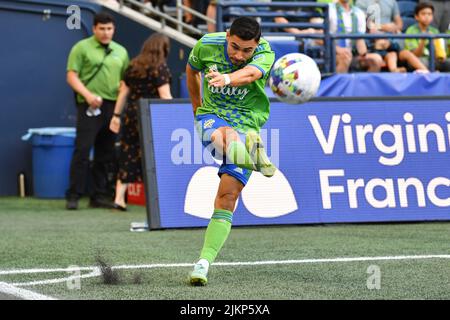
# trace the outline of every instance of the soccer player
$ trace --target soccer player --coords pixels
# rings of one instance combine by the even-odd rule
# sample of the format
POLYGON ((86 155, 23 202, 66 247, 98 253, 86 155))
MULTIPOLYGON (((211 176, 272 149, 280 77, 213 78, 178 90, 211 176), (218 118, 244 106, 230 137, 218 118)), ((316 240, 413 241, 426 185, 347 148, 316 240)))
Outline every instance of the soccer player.
POLYGON ((267 177, 272 177, 277 169, 268 158, 259 134, 260 129, 269 117, 269 101, 265 93, 265 84, 274 61, 274 54, 268 42, 261 38, 261 29, 256 20, 246 17, 240 17, 233 22, 229 31, 207 34, 198 41, 190 54, 186 68, 188 88, 192 104, 197 130, 204 146, 208 148, 214 157, 222 159, 223 163, 219 169, 220 182, 214 205, 214 212, 206 230, 204 242, 199 261, 195 265, 190 277, 191 285, 206 285, 208 270, 227 238, 231 228, 233 213, 238 198, 253 171, 258 171, 267 177), (203 100, 201 96, 201 72, 205 74, 203 81, 203 100))

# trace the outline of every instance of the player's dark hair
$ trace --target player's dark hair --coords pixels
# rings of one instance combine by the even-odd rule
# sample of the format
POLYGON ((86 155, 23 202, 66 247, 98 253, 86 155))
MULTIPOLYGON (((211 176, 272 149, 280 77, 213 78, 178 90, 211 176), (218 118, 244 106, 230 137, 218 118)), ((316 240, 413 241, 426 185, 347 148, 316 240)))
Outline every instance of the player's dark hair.
POLYGON ((430 9, 431 9, 434 14, 434 7, 431 3, 427 2, 421 2, 416 5, 414 13, 416 14, 414 15, 418 15, 421 10, 429 8, 430 9))
POLYGON ((247 17, 240 17, 234 20, 230 28, 230 35, 236 35, 241 39, 246 41, 254 39, 257 42, 259 42, 261 35, 261 28, 258 22, 254 19, 247 17))
POLYGON ((111 14, 104 12, 99 12, 101 13, 97 13, 94 17, 93 24, 95 26, 98 24, 106 24, 110 23, 115 24, 115 22, 114 18, 111 14))

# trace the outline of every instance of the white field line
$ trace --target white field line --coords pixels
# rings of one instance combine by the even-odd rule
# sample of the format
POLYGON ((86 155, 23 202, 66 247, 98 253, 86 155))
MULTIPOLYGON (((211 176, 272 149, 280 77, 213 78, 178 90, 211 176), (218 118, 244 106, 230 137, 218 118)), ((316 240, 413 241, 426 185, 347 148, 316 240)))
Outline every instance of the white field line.
POLYGON ((51 268, 45 269, 41 268, 27 269, 5 270, 0 270, 0 275, 9 275, 28 274, 49 273, 73 272, 78 271, 92 271, 96 268, 94 267, 82 267, 78 268, 57 268, 49 269, 51 268))
POLYGON ((100 269, 98 268, 93 268, 95 269, 91 272, 87 274, 83 275, 72 276, 54 279, 43 280, 39 281, 24 282, 18 283, 13 283, 10 285, 17 286, 32 286, 43 285, 61 283, 68 282, 74 280, 84 279, 88 278, 97 277, 101 275, 100 269))
POLYGON ((51 297, 39 294, 32 291, 21 288, 18 288, 10 284, 4 283, 5 282, 0 282, 0 293, 2 293, 13 296, 23 299, 28 300, 55 300, 57 299, 51 297))
MULTIPOLYGON (((367 257, 349 257, 317 259, 285 260, 252 261, 250 262, 220 262, 214 263, 214 266, 240 266, 263 265, 303 264, 310 263, 327 263, 350 262, 377 261, 408 260, 439 259, 450 259, 450 255, 409 255, 405 256, 389 256, 367 257)), ((41 273, 69 272, 80 271, 92 271, 88 274, 80 276, 76 278, 88 278, 102 275, 98 267, 81 267, 79 269, 73 268, 37 269, 0 270, 0 275, 34 274, 41 273)), ((167 264, 128 265, 113 266, 112 269, 120 270, 139 269, 167 268, 188 267, 192 267, 194 263, 171 263, 167 264)), ((25 286, 40 285, 65 282, 75 278, 73 275, 69 277, 21 283, 15 283, 14 286, 25 286)))

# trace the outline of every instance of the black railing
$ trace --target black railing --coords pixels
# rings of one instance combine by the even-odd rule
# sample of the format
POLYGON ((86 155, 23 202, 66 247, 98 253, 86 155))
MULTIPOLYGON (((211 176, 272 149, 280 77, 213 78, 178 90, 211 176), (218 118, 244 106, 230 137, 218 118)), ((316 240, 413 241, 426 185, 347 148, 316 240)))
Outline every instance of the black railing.
MULTIPOLYGON (((427 40, 442 38, 446 39, 450 39, 450 34, 389 34, 383 33, 385 34, 332 34, 332 38, 335 39, 386 39, 429 39, 427 40)), ((430 58, 429 63, 429 70, 434 72, 435 68, 435 50, 434 41, 429 41, 428 45, 430 58)), ((335 58, 335 47, 333 44, 331 47, 332 54, 335 58)))

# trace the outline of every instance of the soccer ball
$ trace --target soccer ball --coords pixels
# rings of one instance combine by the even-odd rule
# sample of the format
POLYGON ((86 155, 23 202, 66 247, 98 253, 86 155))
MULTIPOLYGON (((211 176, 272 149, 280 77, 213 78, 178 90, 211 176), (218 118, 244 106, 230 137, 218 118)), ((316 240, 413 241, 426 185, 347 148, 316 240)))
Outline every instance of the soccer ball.
POLYGON ((276 61, 272 69, 269 80, 269 84, 274 94, 280 101, 292 104, 298 104, 306 102, 316 95, 321 81, 321 75, 318 67, 314 60, 306 55, 298 53, 291 53, 283 56, 276 61))

